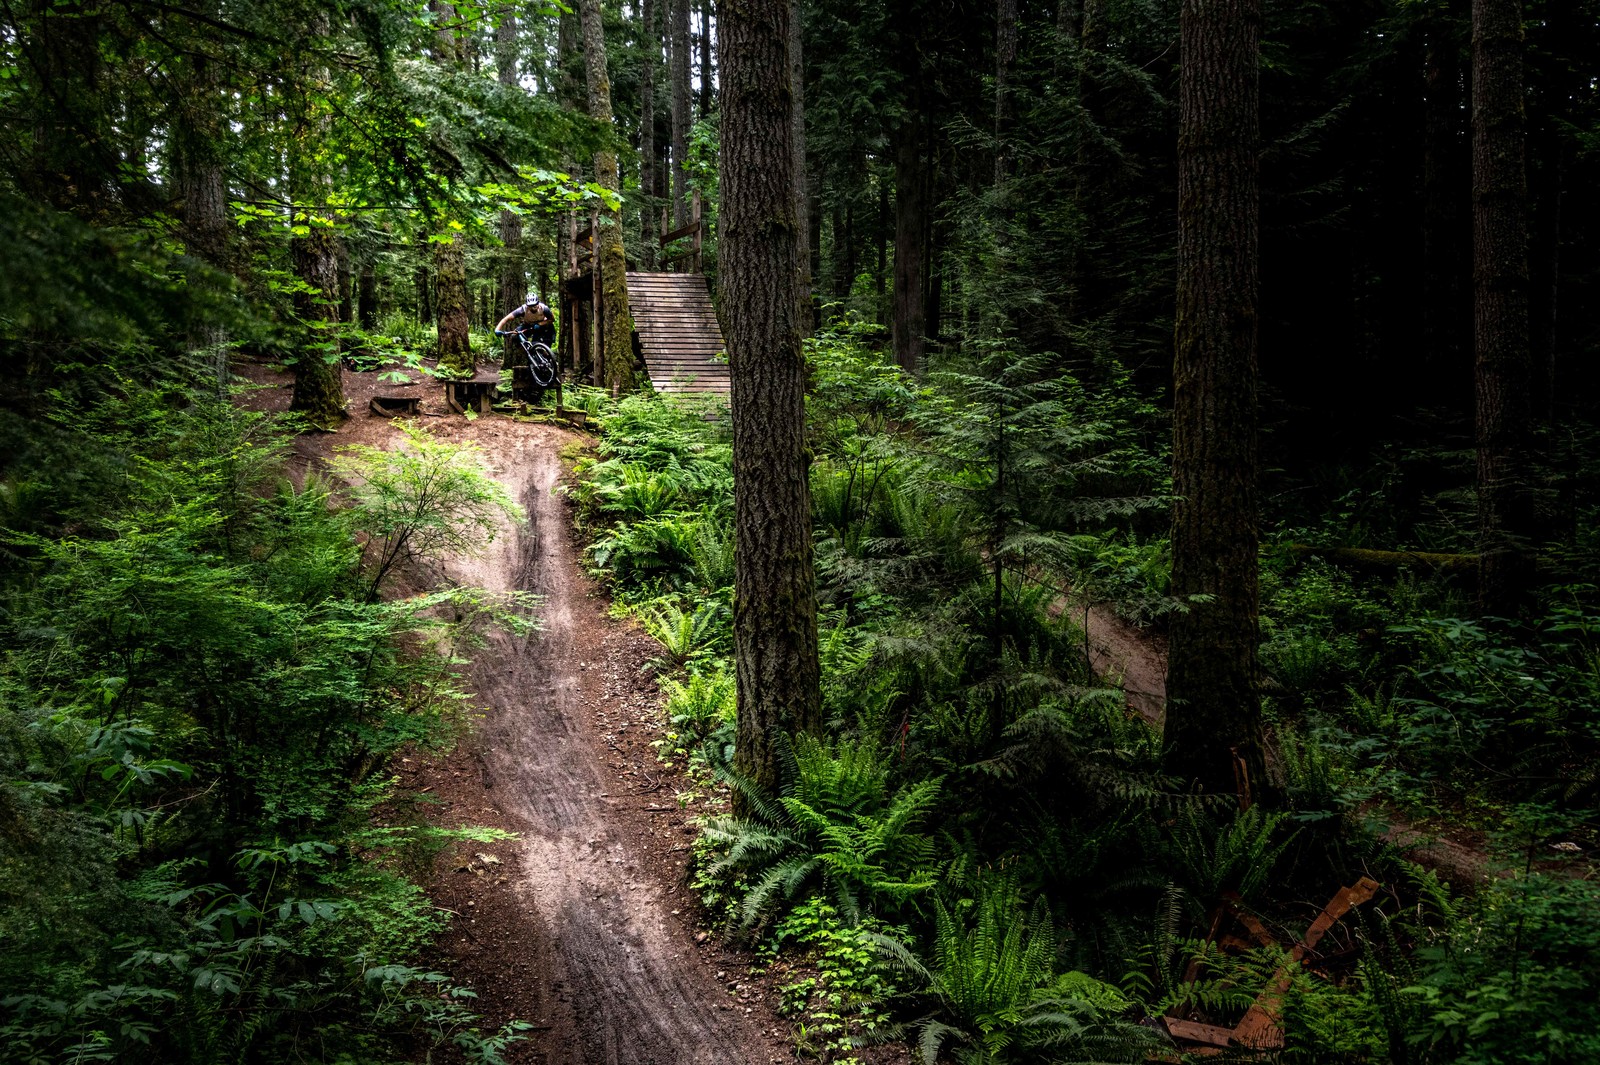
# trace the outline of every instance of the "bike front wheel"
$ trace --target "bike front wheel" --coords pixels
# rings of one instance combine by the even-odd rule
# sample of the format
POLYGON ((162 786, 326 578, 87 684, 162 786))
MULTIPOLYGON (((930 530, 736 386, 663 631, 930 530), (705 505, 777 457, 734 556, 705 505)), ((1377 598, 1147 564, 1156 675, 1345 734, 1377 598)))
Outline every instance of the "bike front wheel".
POLYGON ((528 350, 528 361, 530 373, 535 383, 542 388, 550 386, 556 379, 556 364, 553 352, 545 343, 538 342, 531 345, 528 350))

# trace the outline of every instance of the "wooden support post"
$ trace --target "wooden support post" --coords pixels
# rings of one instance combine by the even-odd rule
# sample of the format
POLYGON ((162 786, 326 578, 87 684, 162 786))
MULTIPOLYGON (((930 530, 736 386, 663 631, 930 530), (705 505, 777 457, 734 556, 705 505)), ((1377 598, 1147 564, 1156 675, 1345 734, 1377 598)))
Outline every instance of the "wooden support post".
POLYGON ((692 238, 692 262, 693 272, 698 274, 703 272, 702 260, 703 234, 704 228, 702 222, 702 203, 700 189, 695 189, 692 194, 691 209, 691 223, 695 226, 692 238))

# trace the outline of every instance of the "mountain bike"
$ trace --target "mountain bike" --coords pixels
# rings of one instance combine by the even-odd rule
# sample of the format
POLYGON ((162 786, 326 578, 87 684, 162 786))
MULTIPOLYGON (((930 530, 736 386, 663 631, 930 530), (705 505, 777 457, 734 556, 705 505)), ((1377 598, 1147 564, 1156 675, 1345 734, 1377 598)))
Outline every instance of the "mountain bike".
POLYGON ((536 385, 542 389, 554 383, 558 373, 557 363, 552 349, 545 342, 533 339, 529 332, 521 330, 513 330, 508 333, 517 339, 522 349, 522 360, 536 385))

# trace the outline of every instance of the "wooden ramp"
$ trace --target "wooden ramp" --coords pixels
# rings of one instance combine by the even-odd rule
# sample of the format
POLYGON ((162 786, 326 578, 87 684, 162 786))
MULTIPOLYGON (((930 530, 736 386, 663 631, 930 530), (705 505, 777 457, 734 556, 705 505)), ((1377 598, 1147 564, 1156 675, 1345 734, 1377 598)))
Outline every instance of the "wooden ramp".
POLYGON ((626 276, 629 299, 647 370, 656 391, 667 393, 710 393, 728 396, 730 389, 729 367, 723 359, 724 344, 704 276, 696 273, 629 272, 626 276))

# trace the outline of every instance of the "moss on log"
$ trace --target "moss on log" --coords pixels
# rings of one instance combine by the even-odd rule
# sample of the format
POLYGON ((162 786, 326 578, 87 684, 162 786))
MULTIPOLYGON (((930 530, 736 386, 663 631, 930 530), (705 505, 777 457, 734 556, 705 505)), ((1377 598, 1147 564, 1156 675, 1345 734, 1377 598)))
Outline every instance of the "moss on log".
POLYGON ((1315 556, 1352 568, 1388 571, 1407 566, 1425 567, 1435 571, 1455 575, 1476 576, 1480 557, 1474 553, 1451 553, 1383 550, 1346 547, 1322 547, 1300 544, 1288 544, 1282 550, 1295 557, 1315 556))

